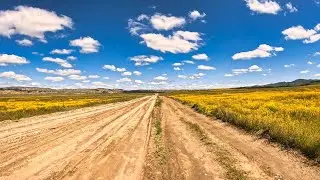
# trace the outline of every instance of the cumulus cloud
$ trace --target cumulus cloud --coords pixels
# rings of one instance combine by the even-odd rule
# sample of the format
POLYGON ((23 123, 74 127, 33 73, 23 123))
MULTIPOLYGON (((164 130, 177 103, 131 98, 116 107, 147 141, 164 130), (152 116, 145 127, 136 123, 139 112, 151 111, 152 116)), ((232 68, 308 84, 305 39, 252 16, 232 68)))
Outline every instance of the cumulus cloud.
POLYGON ((116 71, 121 72, 121 73, 126 71, 126 68, 116 68, 116 71))
POLYGON ((43 61, 52 62, 56 63, 63 67, 68 68, 72 68, 72 65, 70 63, 63 59, 59 58, 45 57, 44 56, 43 61))
POLYGON ((56 82, 60 82, 64 80, 64 78, 62 77, 56 76, 58 77, 45 77, 44 79, 48 81, 56 82))
POLYGON ((212 66, 200 65, 197 67, 197 69, 202 70, 215 70, 216 68, 212 66))
POLYGON ((200 43, 196 41, 194 41, 183 39, 186 38, 176 34, 175 35, 166 37, 161 34, 149 33, 147 34, 142 34, 139 36, 143 39, 142 43, 146 44, 149 48, 160 51, 164 53, 166 52, 170 52, 175 54, 180 53, 187 53, 193 50, 198 50, 200 43))
POLYGON ((176 63, 172 64, 172 66, 181 66, 185 64, 182 63, 176 63))
POLYGON ((141 80, 135 80, 134 82, 138 84, 143 84, 145 83, 141 80))
POLYGON ((184 70, 179 67, 174 67, 175 72, 176 71, 179 71, 184 70))
POLYGON ((158 30, 170 30, 176 27, 180 27, 184 25, 186 22, 186 20, 182 17, 168 16, 160 14, 154 14, 150 19, 150 21, 153 27, 154 28, 158 30))
POLYGON ((137 76, 141 76, 142 74, 142 73, 138 71, 134 71, 133 74, 135 74, 137 76))
POLYGON ((280 47, 273 47, 266 44, 261 44, 257 49, 250 51, 237 53, 232 56, 232 59, 235 60, 246 60, 256 58, 264 58, 274 56, 275 56, 277 51, 278 52, 284 51, 284 48, 280 47))
POLYGON ((320 56, 320 52, 316 52, 315 54, 314 52, 314 56, 320 56))
POLYGON ((196 60, 205 60, 205 61, 209 60, 209 57, 205 54, 204 53, 202 54, 193 55, 192 58, 196 60))
POLYGON ((34 43, 30 40, 26 39, 21 39, 23 40, 16 40, 17 43, 22 46, 32 46, 33 44, 34 43))
POLYGON ((124 72, 120 75, 125 76, 131 76, 132 74, 132 73, 127 71, 125 72, 124 72))
POLYGON ((76 74, 71 74, 73 75, 69 75, 68 78, 72 80, 83 81, 89 79, 85 76, 83 76, 76 74))
POLYGON ((15 55, 4 54, 0 54, 0 66, 7 66, 9 64, 19 64, 19 65, 23 64, 27 64, 30 62, 24 57, 23 57, 15 55))
POLYGON ((122 78, 116 81, 119 83, 131 82, 133 81, 129 78, 125 77, 126 78, 122 78))
POLYGON ((116 71, 116 67, 113 65, 105 65, 104 64, 103 69, 111 70, 112 71, 116 71))
POLYGON ((178 75, 178 78, 185 79, 187 79, 189 77, 185 75, 178 75))
POLYGON ((195 10, 194 10, 190 12, 189 12, 188 16, 192 19, 195 20, 203 18, 207 15, 204 13, 201 14, 199 11, 195 10))
POLYGON ((195 79, 199 79, 205 76, 207 74, 201 73, 196 73, 198 74, 194 74, 190 76, 189 75, 189 79, 194 80, 195 79))
POLYGON ((256 65, 253 65, 249 67, 248 70, 250 72, 261 72, 262 71, 262 67, 261 69, 260 67, 256 65))
POLYGON ((157 63, 158 61, 163 60, 163 58, 158 56, 151 55, 151 56, 144 55, 141 55, 132 57, 128 58, 132 61, 135 61, 135 65, 138 66, 142 66, 149 65, 151 63, 157 63))
POLYGON ((317 42, 319 39, 320 41, 320 33, 317 34, 317 30, 318 32, 320 29, 318 29, 318 25, 313 29, 305 29, 303 26, 299 25, 298 26, 294 26, 284 30, 283 32, 282 30, 282 34, 285 35, 285 39, 288 40, 303 40, 303 43, 307 44, 317 42))
POLYGON ((25 6, 19 6, 12 10, 0 11, 0 35, 4 36, 9 37, 16 34, 25 35, 31 37, 37 38, 46 43, 45 37, 45 33, 50 32, 56 32, 65 28, 72 28, 73 24, 72 20, 68 17, 63 15, 58 15, 52 11, 48 11, 43 9, 25 6))
POLYGON ((287 64, 283 66, 286 68, 290 68, 295 66, 295 64, 287 64))
POLYGON ((67 60, 77 60, 77 57, 73 56, 69 56, 68 55, 67 60))
POLYGON ((31 81, 32 79, 27 76, 20 74, 16 74, 16 73, 12 71, 7 71, 9 72, 4 72, 0 73, 0 78, 12 79, 20 82, 21 81, 31 81))
POLYGON ((70 46, 80 47, 81 48, 80 52, 86 54, 93 53, 97 53, 99 51, 99 47, 102 45, 99 42, 91 37, 87 36, 88 37, 80 37, 79 39, 71 40, 70 42, 70 46))
POLYGON ((93 79, 97 79, 101 77, 98 75, 89 75, 88 78, 93 79))
POLYGON ((256 12, 256 13, 265 14, 274 14, 274 15, 278 14, 279 11, 281 11, 281 7, 280 6, 276 1, 268 0, 245 0, 247 7, 249 7, 250 10, 256 12))
POLYGON ((57 75, 60 76, 78 75, 81 74, 81 70, 71 69, 62 69, 50 70, 42 68, 36 68, 37 71, 42 73, 51 74, 57 75))
POLYGON ((159 81, 166 81, 169 79, 167 77, 163 76, 158 76, 154 78, 154 80, 159 81))
POLYGON ((291 2, 288 2, 285 6, 290 13, 296 12, 299 10, 297 8, 293 6, 291 2))
POLYGON ((174 32, 173 36, 179 37, 185 40, 195 41, 199 41, 203 39, 199 37, 201 36, 201 34, 197 32, 183 31, 177 31, 175 32, 174 32))
POLYGON ((55 49, 51 51, 50 54, 60 54, 67 55, 72 53, 74 51, 70 49, 55 49))

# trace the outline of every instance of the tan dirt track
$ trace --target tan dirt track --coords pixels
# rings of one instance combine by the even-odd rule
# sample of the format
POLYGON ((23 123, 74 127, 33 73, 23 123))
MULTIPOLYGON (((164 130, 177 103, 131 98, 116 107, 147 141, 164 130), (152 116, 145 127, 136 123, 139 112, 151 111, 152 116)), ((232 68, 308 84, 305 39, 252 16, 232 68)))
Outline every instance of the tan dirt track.
POLYGON ((7 121, 0 123, 0 179, 149 179, 300 179, 320 179, 320 167, 308 165, 302 157, 293 153, 284 151, 279 148, 253 136, 247 134, 233 127, 197 113, 191 109, 171 99, 162 97, 162 103, 156 102, 158 96, 154 95, 125 102, 104 105, 22 119, 18 122, 7 121))

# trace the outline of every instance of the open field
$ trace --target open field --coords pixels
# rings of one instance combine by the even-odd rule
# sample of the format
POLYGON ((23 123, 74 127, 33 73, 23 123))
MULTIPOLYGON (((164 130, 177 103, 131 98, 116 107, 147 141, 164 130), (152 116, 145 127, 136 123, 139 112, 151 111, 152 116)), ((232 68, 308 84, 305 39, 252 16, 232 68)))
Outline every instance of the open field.
POLYGON ((168 180, 185 179, 296 179, 316 180, 320 178, 320 168, 307 163, 306 159, 301 156, 280 149, 263 140, 247 134, 233 127, 196 112, 187 106, 181 104, 169 98, 154 95, 134 99, 129 101, 113 103, 84 108, 21 119, 20 121, 0 121, 0 179, 135 179, 164 179, 168 180))
POLYGON ((2 95, 0 98, 0 121, 5 120, 12 120, 38 115, 50 113, 60 111, 64 111, 82 107, 93 106, 93 105, 104 104, 126 101, 143 96, 145 94, 131 93, 117 93, 115 94, 65 94, 61 95, 57 94, 33 95, 25 95, 21 94, 13 95, 2 95))
POLYGON ((200 112, 210 116, 213 116, 223 121, 231 123, 247 130, 255 132, 273 141, 279 142, 287 147, 293 147, 300 150, 309 157, 319 161, 320 159, 320 85, 310 86, 284 88, 267 88, 231 89, 227 89, 204 91, 180 91, 171 93, 171 97, 176 99, 194 108, 200 112))

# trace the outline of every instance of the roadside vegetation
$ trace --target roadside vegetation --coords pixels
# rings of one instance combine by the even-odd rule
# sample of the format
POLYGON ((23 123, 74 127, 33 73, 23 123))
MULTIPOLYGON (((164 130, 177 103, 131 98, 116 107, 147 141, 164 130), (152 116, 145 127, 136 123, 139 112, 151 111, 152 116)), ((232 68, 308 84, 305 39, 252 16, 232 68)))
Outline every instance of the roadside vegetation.
POLYGON ((0 97, 0 121, 5 120, 14 120, 22 118, 45 114, 54 112, 70 110, 78 108, 91 106, 95 105, 126 101, 136 98, 144 96, 146 94, 130 93, 119 93, 115 94, 69 94, 59 95, 55 94, 39 95, 9 95, 0 97))
POLYGON ((307 156, 314 159, 319 162, 320 158, 320 85, 313 86, 294 87, 276 88, 254 88, 232 89, 224 89, 201 91, 179 91, 171 92, 169 96, 191 106, 198 111, 204 114, 215 117, 223 121, 231 123, 249 131, 258 133, 272 141, 278 142, 285 146, 299 149, 307 156))

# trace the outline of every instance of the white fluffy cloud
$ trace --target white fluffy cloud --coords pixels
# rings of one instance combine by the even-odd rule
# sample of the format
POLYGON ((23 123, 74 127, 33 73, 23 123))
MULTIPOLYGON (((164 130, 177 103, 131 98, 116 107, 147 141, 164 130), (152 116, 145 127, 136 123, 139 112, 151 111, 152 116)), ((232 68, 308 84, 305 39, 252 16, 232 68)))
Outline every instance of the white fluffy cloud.
POLYGON ((55 49, 51 51, 50 54, 60 54, 67 55, 72 53, 74 51, 70 49, 55 49))
POLYGON ((126 68, 116 68, 116 71, 121 72, 121 73, 126 71, 126 68))
POLYGON ((97 79, 101 77, 98 75, 89 75, 88 78, 93 79, 97 79))
POLYGON ((314 56, 320 56, 320 52, 316 52, 315 54, 314 52, 314 56))
POLYGON ((264 58, 274 56, 275 56, 277 51, 278 52, 284 51, 284 48, 280 47, 273 47, 265 44, 261 44, 257 49, 250 51, 237 53, 234 55, 232 57, 233 60, 246 60, 254 58, 264 58))
POLYGON ((166 52, 170 52, 175 54, 180 53, 187 53, 193 50, 198 50, 200 43, 196 41, 194 41, 183 39, 186 37, 182 37, 181 34, 166 37, 161 34, 147 33, 149 34, 141 34, 140 36, 143 40, 142 42, 146 44, 149 48, 160 51, 164 53, 166 52))
POLYGON ((276 15, 281 9, 280 5, 275 1, 269 0, 245 0, 246 2, 247 7, 252 11, 263 14, 272 14, 276 15))
POLYGON ((33 44, 34 43, 30 40, 26 39, 21 39, 23 40, 16 40, 17 43, 22 46, 32 46, 33 44))
POLYGON ((198 74, 194 74, 190 76, 189 75, 189 79, 194 80, 195 79, 199 79, 205 76, 207 74, 201 73, 196 73, 198 74))
POLYGON ((292 5, 292 3, 288 2, 285 6, 288 10, 290 13, 296 12, 299 10, 297 8, 292 5))
POLYGON ((185 64, 182 63, 176 63, 172 64, 172 66, 181 66, 185 64))
POLYGON ((149 65, 151 63, 156 63, 161 60, 163 60, 163 58, 158 56, 152 56, 154 55, 149 56, 145 55, 140 55, 138 56, 130 57, 129 59, 133 61, 135 61, 135 65, 138 66, 142 66, 149 65))
POLYGON ((192 58, 196 60, 205 60, 205 61, 209 60, 209 57, 205 54, 204 53, 202 54, 193 55, 192 58))
POLYGON ((20 74, 16 74, 16 73, 12 71, 7 71, 9 72, 4 72, 0 73, 0 78, 12 79, 18 81, 31 81, 32 79, 27 76, 20 74))
POLYGON ((145 83, 141 80, 135 80, 134 82, 138 84, 143 84, 145 83))
POLYGON ((24 35, 40 39, 42 41, 46 42, 45 37, 45 32, 56 32, 62 30, 66 27, 68 28, 72 28, 73 22, 69 17, 62 15, 58 15, 52 11, 48 11, 43 9, 25 6, 19 6, 12 10, 0 11, 0 35, 4 36, 9 37, 16 34, 24 35))
POLYGON ((200 65, 197 67, 197 69, 202 70, 215 70, 216 68, 212 66, 200 65))
POLYGON ((154 80, 159 81, 166 81, 169 79, 167 77, 163 76, 158 76, 154 78, 154 80))
POLYGON ((70 46, 80 47, 81 48, 80 52, 86 54, 93 53, 97 53, 99 51, 99 47, 102 45, 99 42, 91 37, 87 36, 89 37, 80 37, 79 39, 71 40, 70 42, 70 46))
POLYGON ((138 71, 134 71, 133 74, 135 74, 137 76, 141 76, 142 74, 142 73, 138 71))
POLYGON ((201 14, 199 11, 196 10, 192 10, 194 11, 189 12, 188 16, 192 19, 194 20, 203 18, 207 15, 204 13, 201 14))
POLYGON ((174 32, 173 36, 179 37, 185 40, 192 41, 199 41, 203 39, 199 37, 202 35, 201 34, 197 32, 183 31, 177 31, 175 32, 174 32))
POLYGON ((304 70, 299 72, 302 74, 306 74, 310 72, 309 70, 304 70))
POLYGON ((185 75, 178 75, 178 78, 185 79, 189 78, 185 75))
POLYGON ((283 66, 286 68, 290 68, 295 66, 295 64, 287 64, 283 66))
POLYGON ((288 40, 303 40, 303 43, 310 44, 308 43, 313 43, 319 40, 320 40, 320 33, 317 33, 317 31, 320 31, 320 30, 318 27, 319 23, 314 29, 306 29, 302 26, 300 25, 291 27, 282 31, 282 34, 285 35, 285 39, 288 40))
POLYGON ((168 30, 172 29, 176 27, 180 27, 184 25, 186 22, 186 20, 182 17, 169 16, 158 14, 154 14, 150 19, 150 21, 153 27, 154 28, 158 30, 168 30))
POLYGON ((77 60, 77 57, 73 56, 69 56, 68 55, 67 60, 77 60))
POLYGON ((176 71, 179 71, 184 70, 182 68, 178 67, 174 67, 175 72, 176 71))
POLYGON ((88 79, 88 77, 79 75, 77 74, 71 74, 73 75, 69 75, 68 78, 72 80, 74 80, 83 81, 88 79))
POLYGON ((64 78, 62 77, 56 76, 58 77, 45 77, 44 79, 48 81, 56 82, 60 82, 64 80, 64 78))
POLYGON ((116 67, 113 65, 105 65, 104 64, 103 69, 111 70, 112 71, 116 71, 116 67))
POLYGON ((78 75, 81 74, 81 70, 71 69, 64 69, 50 70, 42 68, 36 68, 37 71, 42 73, 51 74, 57 75, 60 76, 78 75))
POLYGON ((129 78, 125 77, 126 78, 122 78, 116 81, 119 83, 131 82, 133 81, 129 78))
POLYGON ((262 68, 256 65, 253 65, 248 68, 246 69, 232 69, 232 74, 225 74, 226 77, 230 77, 239 75, 248 73, 253 72, 262 72, 263 70, 262 68))
POLYGON ((125 72, 124 72, 120 75, 125 76, 131 76, 132 74, 132 72, 127 71, 125 72))
POLYGON ((24 57, 22 57, 14 55, 4 54, 0 54, 0 66, 7 66, 9 64, 27 64, 30 62, 24 57))
POLYGON ((72 68, 72 65, 70 63, 63 59, 59 58, 45 57, 44 56, 43 61, 52 62, 56 63, 63 67, 68 68, 72 68))

